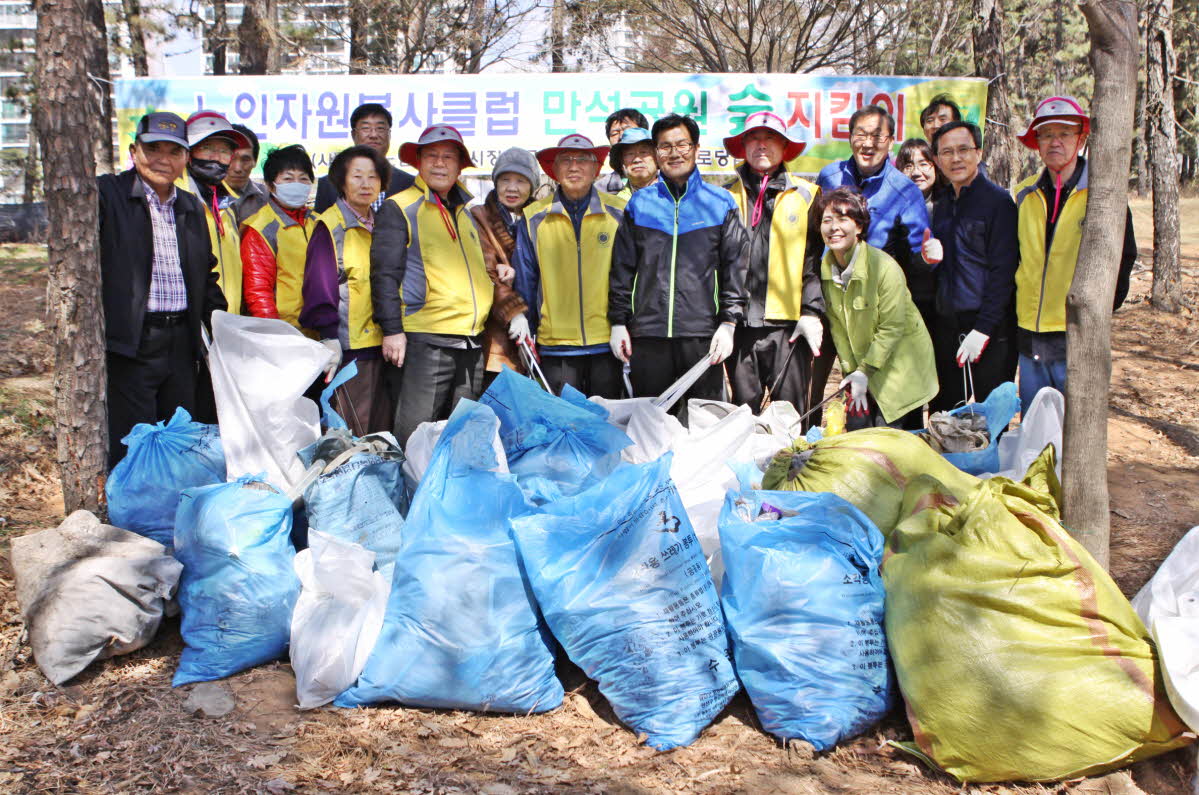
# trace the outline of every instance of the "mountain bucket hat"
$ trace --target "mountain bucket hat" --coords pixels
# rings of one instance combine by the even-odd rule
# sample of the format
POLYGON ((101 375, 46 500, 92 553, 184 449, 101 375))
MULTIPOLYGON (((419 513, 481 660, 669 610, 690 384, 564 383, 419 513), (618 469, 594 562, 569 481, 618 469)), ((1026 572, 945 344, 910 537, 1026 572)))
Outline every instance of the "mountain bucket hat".
POLYGON ((603 163, 609 152, 609 146, 597 146, 587 137, 577 133, 563 136, 556 146, 540 150, 536 154, 538 162, 549 177, 554 180, 558 179, 553 168, 555 158, 561 153, 585 151, 589 152, 595 156, 597 163, 603 163))
POLYGON ((474 163, 459 131, 454 126, 440 124, 428 127, 421 134, 417 141, 404 143, 400 148, 399 156, 402 162, 415 168, 419 168, 420 150, 427 145, 443 142, 448 142, 456 144, 462 157, 462 168, 473 167, 474 163))
POLYGON ((1039 127, 1052 123, 1058 123, 1079 126, 1082 134, 1088 134, 1090 130, 1090 119, 1076 99, 1066 96, 1053 96, 1044 100, 1037 105, 1034 116, 1025 132, 1017 137, 1025 146, 1033 150, 1038 150, 1036 131, 1039 127))
POLYGON ((744 131, 738 135, 726 137, 723 141, 725 149, 736 159, 744 160, 746 156, 744 141, 745 136, 756 129, 767 129, 781 136, 786 142, 783 158, 784 161, 789 161, 799 156, 806 147, 806 143, 795 138, 788 134, 785 122, 777 115, 766 111, 762 111, 746 116, 744 131))
POLYGON ((245 135, 234 129, 225 116, 217 111, 205 110, 191 114, 186 123, 187 136, 190 147, 194 147, 207 138, 219 137, 229 141, 235 149, 252 148, 251 143, 245 135))

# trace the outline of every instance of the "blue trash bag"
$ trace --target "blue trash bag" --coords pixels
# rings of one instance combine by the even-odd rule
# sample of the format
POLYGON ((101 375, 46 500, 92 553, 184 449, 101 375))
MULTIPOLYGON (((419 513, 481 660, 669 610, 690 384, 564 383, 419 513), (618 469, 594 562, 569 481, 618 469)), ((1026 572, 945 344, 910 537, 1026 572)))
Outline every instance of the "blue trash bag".
POLYGON ((828 493, 758 491, 728 492, 718 525, 725 568, 722 602, 738 675, 765 730, 782 739, 803 739, 820 752, 871 727, 888 711, 894 690, 884 634, 884 591, 879 570, 884 548, 884 538, 870 520, 848 501, 828 493))
POLYGON ((333 469, 325 471, 303 491, 308 527, 327 535, 360 545, 375 553, 375 562, 380 569, 393 562, 400 545, 408 501, 402 468, 405 457, 390 433, 371 434, 355 439, 345 428, 327 431, 317 442, 297 452, 305 467, 309 467, 317 460, 325 460, 330 467, 341 460, 333 469))
POLYGON ((293 568, 295 553, 290 541, 292 501, 265 482, 265 475, 243 476, 234 482, 189 489, 183 493, 176 518, 175 556, 184 565, 177 596, 182 615, 181 632, 185 644, 173 681, 173 686, 222 678, 263 663, 287 656, 292 611, 302 586, 293 568))
POLYGON ((595 402, 588 400, 584 394, 570 384, 564 384, 562 388, 560 397, 564 400, 589 412, 604 420, 608 420, 609 414, 607 409, 595 402))
POLYGON ((1019 408, 1018 391, 1015 382, 1006 382, 994 388, 984 402, 960 407, 951 411, 951 415, 959 415, 973 411, 984 414, 990 439, 988 447, 982 450, 960 453, 943 453, 944 458, 963 471, 976 475, 999 472, 1002 468, 999 460, 998 443, 1000 435, 1004 432, 1019 408))
POLYGON ((532 509, 512 475, 501 474, 493 443, 499 426, 492 409, 469 400, 460 400, 435 448, 428 469, 415 494, 396 561, 383 628, 356 683, 334 701, 342 708, 395 701, 410 706, 518 713, 543 712, 560 706, 564 692, 555 672, 551 638, 539 616, 508 532, 509 519, 532 509))
POLYGON ((226 466, 218 426, 194 422, 185 408, 179 407, 168 422, 136 425, 122 440, 129 450, 109 475, 105 488, 110 522, 115 526, 144 535, 170 548, 173 542, 175 518, 181 492, 188 488, 226 482, 226 466))
POLYGON ((635 732, 647 734, 647 744, 661 751, 692 743, 738 691, 717 593, 699 543, 669 473, 671 453, 651 463, 622 467, 596 486, 576 496, 550 503, 538 513, 513 520, 513 533, 533 590, 549 625, 573 662, 598 684, 619 718, 635 732))
POLYGON ((505 367, 480 399, 481 403, 492 408, 500 422, 500 438, 507 456, 509 469, 529 496, 539 504, 575 494, 599 482, 620 464, 620 451, 633 443, 626 435, 593 410, 547 393, 530 380, 505 367))

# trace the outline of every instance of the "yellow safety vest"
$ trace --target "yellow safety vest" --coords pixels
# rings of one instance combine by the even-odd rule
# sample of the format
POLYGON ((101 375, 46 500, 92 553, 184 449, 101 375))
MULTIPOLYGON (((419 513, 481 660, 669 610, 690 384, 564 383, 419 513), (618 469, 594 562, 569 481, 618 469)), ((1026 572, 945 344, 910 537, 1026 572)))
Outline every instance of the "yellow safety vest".
POLYGON ((1088 179, 1088 165, 1083 163, 1083 170, 1076 185, 1060 209, 1051 244, 1046 252, 1046 223, 1050 208, 1046 196, 1037 186, 1039 173, 1024 181, 1016 188, 1015 199, 1018 208, 1018 235, 1020 260, 1015 279, 1017 318, 1019 327, 1034 332, 1061 332, 1066 330, 1066 299, 1071 286, 1080 247, 1086 210, 1088 179))
POLYGON ((382 330, 374 320, 371 298, 370 263, 371 232, 363 226, 354 213, 340 199, 317 218, 316 223, 325 225, 330 232, 337 261, 339 292, 338 315, 338 337, 343 349, 360 349, 382 345, 382 330))
POLYGON ((303 305, 302 290, 308 243, 315 221, 312 213, 307 213, 303 224, 296 221, 272 197, 267 204, 247 219, 244 225, 257 231, 267 243, 275 257, 276 265, 276 277, 275 298, 279 318, 300 329, 299 316, 303 305))
MULTIPOLYGON (((398 206, 407 224, 408 240, 403 281, 400 292, 405 332, 474 336, 481 333, 492 304, 493 286, 487 273, 478 233, 473 217, 463 200, 452 212, 453 235, 431 191, 418 176, 413 185, 387 199, 398 206)), ((459 183, 453 190, 460 190, 468 200, 470 195, 459 183)))
POLYGON ((214 269, 218 275, 218 284, 226 300, 229 312, 233 314, 241 314, 243 294, 243 270, 240 249, 240 237, 235 216, 229 207, 219 210, 223 226, 219 227, 212 207, 201 198, 199 188, 187 170, 175 182, 176 187, 194 194, 205 207, 205 215, 210 235, 210 241, 213 254, 217 261, 214 269))
MULTIPOLYGON (((776 197, 771 223, 767 268, 767 288, 764 315, 766 320, 799 320, 803 301, 803 274, 808 232, 809 211, 820 190, 818 186, 794 174, 783 172, 788 186, 776 197)), ((748 234, 755 197, 748 196, 742 179, 738 179, 727 188, 736 201, 748 234)))
POLYGON ((529 205, 524 211, 526 228, 538 260, 541 289, 540 317, 538 340, 541 344, 553 346, 585 346, 608 342, 611 330, 607 317, 609 276, 615 234, 623 217, 626 200, 614 194, 602 194, 592 187, 589 205, 581 225, 580 237, 576 239, 573 222, 556 194, 529 205))

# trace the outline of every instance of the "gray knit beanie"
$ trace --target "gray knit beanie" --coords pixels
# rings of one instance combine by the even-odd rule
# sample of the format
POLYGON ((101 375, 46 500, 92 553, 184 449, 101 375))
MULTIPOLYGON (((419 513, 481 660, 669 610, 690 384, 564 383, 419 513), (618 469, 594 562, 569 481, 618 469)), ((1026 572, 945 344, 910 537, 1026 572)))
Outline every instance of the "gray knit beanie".
POLYGON ((515 173, 528 179, 533 188, 537 187, 540 181, 538 163, 532 152, 522 148, 514 147, 504 151, 498 156, 492 171, 492 179, 494 183, 502 173, 515 173))

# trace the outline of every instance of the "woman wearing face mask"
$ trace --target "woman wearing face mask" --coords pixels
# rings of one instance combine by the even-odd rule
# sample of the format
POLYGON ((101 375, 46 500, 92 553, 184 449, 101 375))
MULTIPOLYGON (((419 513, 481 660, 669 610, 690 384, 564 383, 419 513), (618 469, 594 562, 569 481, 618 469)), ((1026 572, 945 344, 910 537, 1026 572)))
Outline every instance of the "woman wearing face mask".
POLYGON ((921 138, 912 138, 903 142, 896 157, 895 166, 918 187, 924 197, 926 206, 931 217, 934 194, 937 188, 945 186, 947 182, 936 165, 931 146, 927 141, 921 138))
POLYGON ((245 309, 250 316, 281 319, 300 329, 299 315, 302 307, 302 288, 308 242, 314 223, 307 206, 314 179, 312 163, 305 149, 298 144, 273 150, 268 154, 263 166, 263 174, 270 196, 268 203, 246 220, 242 227, 241 251, 244 270, 245 309))
POLYGON ((372 146, 356 145, 340 152, 329 165, 328 177, 339 198, 317 218, 309 241, 303 279, 303 308, 298 319, 302 327, 316 331, 332 356, 324 381, 329 382, 337 369, 351 361, 357 362, 357 375, 334 391, 334 407, 355 436, 392 429, 394 408, 383 380, 386 364, 381 356, 382 333, 373 316, 370 280, 370 249, 374 224, 373 203, 390 178, 391 166, 372 146))
POLYGON ((481 232, 481 244, 488 272, 494 284, 493 304, 485 326, 486 344, 484 390, 505 365, 519 372, 523 370, 513 341, 509 338, 508 327, 512 319, 525 313, 529 307, 512 286, 514 273, 511 262, 515 246, 516 224, 524 207, 531 203, 533 190, 539 179, 539 166, 531 151, 515 147, 502 152, 497 158, 492 174, 494 186, 482 204, 471 209, 481 232))
POLYGON ((813 211, 827 249, 821 264, 821 282, 831 334, 844 375, 840 387, 847 390, 848 430, 884 425, 914 429, 923 427, 922 408, 938 391, 932 341, 907 288, 901 268, 889 255, 863 241, 871 220, 865 197, 844 186, 818 196, 813 211))

